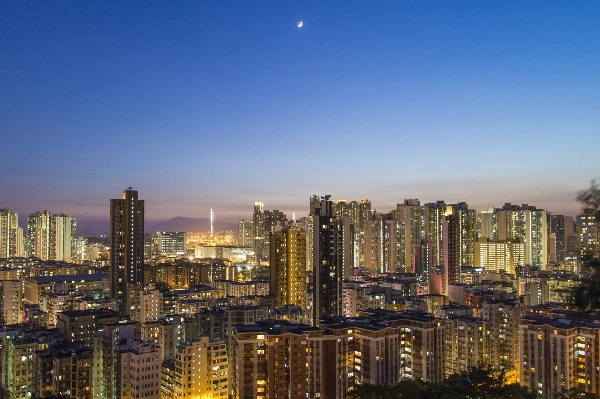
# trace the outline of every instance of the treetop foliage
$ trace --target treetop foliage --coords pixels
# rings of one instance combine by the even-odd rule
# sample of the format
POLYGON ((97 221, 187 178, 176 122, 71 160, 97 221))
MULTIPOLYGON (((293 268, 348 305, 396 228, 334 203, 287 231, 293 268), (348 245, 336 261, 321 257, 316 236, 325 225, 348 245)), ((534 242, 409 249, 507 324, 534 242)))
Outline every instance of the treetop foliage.
POLYGON ((346 399, 462 399, 466 398, 475 399, 534 399, 538 397, 536 393, 518 384, 506 384, 504 371, 496 370, 489 366, 472 367, 461 373, 454 374, 442 382, 436 383, 419 380, 410 380, 402 381, 394 386, 376 385, 365 384, 347 393, 346 399))

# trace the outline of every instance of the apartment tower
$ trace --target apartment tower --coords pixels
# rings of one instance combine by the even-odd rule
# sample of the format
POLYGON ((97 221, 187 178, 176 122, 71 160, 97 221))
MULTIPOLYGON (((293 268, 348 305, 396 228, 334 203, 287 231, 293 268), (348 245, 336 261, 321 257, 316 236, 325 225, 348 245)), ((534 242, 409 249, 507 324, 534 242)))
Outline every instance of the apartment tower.
POLYGON ((280 308, 286 305, 296 305, 302 308, 306 308, 306 233, 297 229, 290 228, 275 232, 270 233, 270 293, 275 296, 275 307, 280 308))
POLYGON ((349 246, 350 224, 348 219, 340 220, 332 214, 332 202, 329 195, 314 202, 313 227, 313 277, 314 281, 313 314, 313 323, 317 326, 320 318, 331 316, 343 316, 343 283, 344 271, 350 262, 349 246))
POLYGON ((117 310, 121 318, 130 318, 131 314, 136 313, 132 306, 128 293, 131 287, 143 283, 144 245, 144 200, 138 200, 138 192, 130 187, 123 191, 122 199, 110 199, 110 291, 111 297, 115 298, 117 305, 117 310))

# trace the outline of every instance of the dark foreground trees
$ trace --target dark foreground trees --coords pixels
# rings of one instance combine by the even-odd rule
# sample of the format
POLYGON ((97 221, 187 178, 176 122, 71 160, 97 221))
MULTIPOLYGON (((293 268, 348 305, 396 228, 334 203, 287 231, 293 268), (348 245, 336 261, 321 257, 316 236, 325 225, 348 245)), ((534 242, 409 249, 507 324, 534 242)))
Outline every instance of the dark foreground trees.
POLYGON ((536 399, 537 394, 518 384, 506 384, 504 372, 492 368, 488 366, 479 367, 472 367, 462 373, 454 374, 442 382, 438 383, 425 382, 421 380, 411 380, 403 381, 394 386, 370 385, 363 385, 345 395, 347 399, 458 399, 466 398, 477 399, 536 399))
POLYGON ((585 270, 585 276, 581 279, 579 287, 573 292, 572 299, 572 305, 579 311, 596 310, 600 309, 600 260, 595 256, 588 256, 590 255, 584 257, 581 268, 585 270))
POLYGON ((585 190, 580 191, 577 193, 576 200, 581 204, 583 209, 588 209, 593 210, 597 217, 600 213, 600 185, 595 182, 597 181, 592 180, 589 188, 585 190))
MULTIPOLYGON (((582 253, 582 267, 583 277, 578 288, 574 292, 572 298, 572 305, 579 311, 596 310, 600 309, 600 260, 597 253, 582 253)), ((600 186, 592 179, 589 189, 578 192, 576 199, 581 204, 582 209, 590 211, 596 218, 596 223, 600 218, 600 186)))

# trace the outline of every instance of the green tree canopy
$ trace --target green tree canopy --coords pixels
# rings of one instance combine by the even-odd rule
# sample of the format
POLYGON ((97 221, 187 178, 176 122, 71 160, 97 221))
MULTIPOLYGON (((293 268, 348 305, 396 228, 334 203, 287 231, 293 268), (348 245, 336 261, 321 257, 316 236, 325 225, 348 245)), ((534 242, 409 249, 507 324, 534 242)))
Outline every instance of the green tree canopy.
MULTIPOLYGON (((351 391, 346 395, 346 399, 374 399, 378 398, 389 399, 462 399, 466 398, 477 399, 534 399, 538 398, 537 394, 518 384, 506 384, 504 372, 488 366, 471 367, 463 372, 454 374, 444 381, 439 383, 425 382, 421 380, 410 380, 402 381, 394 386, 373 385, 365 384, 351 391)), ((576 399, 568 397, 563 399, 576 399)), ((586 396, 580 399, 588 399, 586 396)))
MULTIPOLYGON (((585 277, 580 281, 580 285, 573 293, 571 300, 572 305, 580 312, 590 310, 600 309, 600 260, 595 252, 583 255, 582 264, 582 268, 585 272, 585 277)), ((592 210, 596 216, 596 219, 600 218, 600 186, 592 179, 589 189, 578 192, 576 198, 583 208, 592 210)))
POLYGON ((589 188, 585 190, 580 191, 577 193, 576 200, 581 204, 584 209, 590 209, 594 211, 597 216, 600 215, 600 185, 597 184, 595 180, 592 180, 589 188))

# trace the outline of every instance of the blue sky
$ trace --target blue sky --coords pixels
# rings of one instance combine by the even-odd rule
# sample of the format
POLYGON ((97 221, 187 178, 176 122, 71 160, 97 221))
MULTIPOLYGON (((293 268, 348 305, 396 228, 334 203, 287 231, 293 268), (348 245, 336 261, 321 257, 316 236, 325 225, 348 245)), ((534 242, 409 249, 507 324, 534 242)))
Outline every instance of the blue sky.
POLYGON ((119 197, 122 190, 132 185, 146 201, 147 220, 160 221, 174 216, 207 217, 211 207, 218 219, 233 220, 251 214, 253 201, 263 201, 266 208, 306 214, 309 196, 330 194, 337 199, 370 199, 378 211, 387 212, 404 199, 463 201, 478 209, 507 202, 532 204, 557 213, 575 214, 579 208, 573 196, 600 175, 600 2, 325 1, 161 2, 73 1, 34 2, 0 1, 0 203, 24 216, 36 210, 66 211, 82 220, 107 220, 109 199, 119 197))

